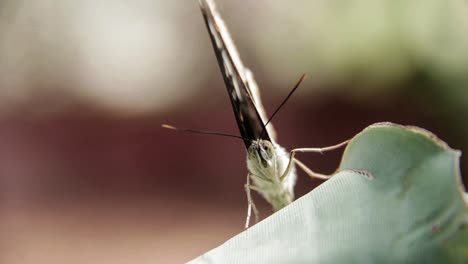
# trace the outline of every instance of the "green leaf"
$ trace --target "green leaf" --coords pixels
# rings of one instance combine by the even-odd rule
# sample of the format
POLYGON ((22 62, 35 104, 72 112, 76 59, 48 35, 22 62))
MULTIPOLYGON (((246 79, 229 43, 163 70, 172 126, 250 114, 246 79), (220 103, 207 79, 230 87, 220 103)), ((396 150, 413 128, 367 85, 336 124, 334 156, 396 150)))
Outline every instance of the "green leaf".
POLYGON ((427 131, 414 127, 405 127, 388 123, 383 123, 370 126, 352 139, 344 153, 339 171, 334 177, 292 204, 244 232, 229 240, 221 246, 201 256, 189 263, 393 263, 468 263, 468 195, 464 194, 460 178, 458 162, 460 152, 452 150, 443 142, 427 131))

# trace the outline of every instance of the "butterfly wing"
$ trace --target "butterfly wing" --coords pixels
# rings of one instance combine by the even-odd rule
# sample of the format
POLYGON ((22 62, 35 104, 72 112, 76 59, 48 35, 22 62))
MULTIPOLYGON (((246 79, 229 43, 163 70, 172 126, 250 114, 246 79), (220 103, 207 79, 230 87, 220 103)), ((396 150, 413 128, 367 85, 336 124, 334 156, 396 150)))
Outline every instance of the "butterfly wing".
POLYGON ((271 141, 268 131, 264 131, 264 122, 266 122, 266 115, 258 95, 258 91, 257 86, 250 71, 244 67, 236 48, 222 19, 216 9, 214 2, 211 0, 199 0, 200 6, 210 37, 215 53, 230 99, 239 129, 242 137, 246 138, 244 142, 247 148, 251 145, 251 140, 261 139, 271 141))
MULTIPOLYGON (((245 68, 246 72, 246 84, 249 91, 252 99, 260 116, 263 121, 264 125, 268 120, 269 117, 268 117, 264 108, 261 100, 260 91, 252 73, 249 69, 245 68)), ((271 122, 267 125, 266 129, 272 142, 276 143, 277 135, 276 137, 276 132, 272 123, 271 122)))

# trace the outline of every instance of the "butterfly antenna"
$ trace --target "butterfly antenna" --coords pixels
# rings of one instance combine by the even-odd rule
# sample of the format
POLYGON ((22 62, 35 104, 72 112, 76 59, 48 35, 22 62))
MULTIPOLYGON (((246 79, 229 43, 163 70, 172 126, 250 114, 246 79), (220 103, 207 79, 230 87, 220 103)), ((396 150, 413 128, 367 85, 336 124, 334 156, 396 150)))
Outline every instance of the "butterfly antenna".
POLYGON ((272 115, 270 117, 263 127, 262 134, 261 132, 261 137, 263 137, 267 126, 274 117, 289 99, 296 90, 300 85, 305 78, 306 78, 306 74, 302 74, 300 78, 293 88, 282 102, 276 109, 272 115))
POLYGON ((245 140, 252 141, 250 140, 240 136, 234 135, 218 132, 212 131, 198 130, 183 128, 178 128, 170 125, 164 124, 160 125, 164 128, 173 130, 178 131, 195 133, 200 134, 205 134, 221 136, 228 137, 236 138, 245 140))

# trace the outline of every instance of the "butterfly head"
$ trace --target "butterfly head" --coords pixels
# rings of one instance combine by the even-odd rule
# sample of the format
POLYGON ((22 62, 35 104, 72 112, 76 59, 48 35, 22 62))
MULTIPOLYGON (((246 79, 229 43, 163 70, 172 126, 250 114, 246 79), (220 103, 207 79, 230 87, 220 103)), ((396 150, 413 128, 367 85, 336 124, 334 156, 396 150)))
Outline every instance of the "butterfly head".
POLYGON ((248 150, 248 159, 252 161, 253 161, 260 166, 265 169, 273 166, 276 159, 275 148, 274 146, 270 141, 266 140, 259 139, 254 141, 253 141, 248 150))

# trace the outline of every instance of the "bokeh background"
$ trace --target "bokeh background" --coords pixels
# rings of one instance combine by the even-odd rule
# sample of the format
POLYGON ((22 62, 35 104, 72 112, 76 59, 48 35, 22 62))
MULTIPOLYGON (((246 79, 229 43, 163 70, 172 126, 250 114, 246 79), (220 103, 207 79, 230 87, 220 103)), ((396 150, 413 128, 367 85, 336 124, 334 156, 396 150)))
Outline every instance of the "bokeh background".
MULTIPOLYGON (((244 145, 240 140, 211 136, 172 132, 159 127, 163 122, 183 127, 239 134, 234 117, 199 9, 197 1, 125 0, 0 0, 0 263, 179 263, 190 260, 242 231, 247 206, 243 187, 246 174, 244 145)), ((383 121, 420 126, 433 132, 454 148, 468 152, 468 9, 466 1, 446 0, 402 1, 389 0, 241 1, 218 0, 218 4, 244 61, 254 72, 268 112, 272 113, 303 72, 309 76, 274 120, 281 144, 287 148, 327 146, 348 139, 370 124, 383 121)), ((338 165, 341 152, 324 155, 301 154, 301 159, 319 172, 331 174, 338 165)), ((300 174, 296 194, 300 197, 322 182, 300 174)), ((256 195, 263 217, 269 216, 269 207, 256 195)), ((465 154, 461 159, 462 174, 466 183, 468 159, 465 154)))

